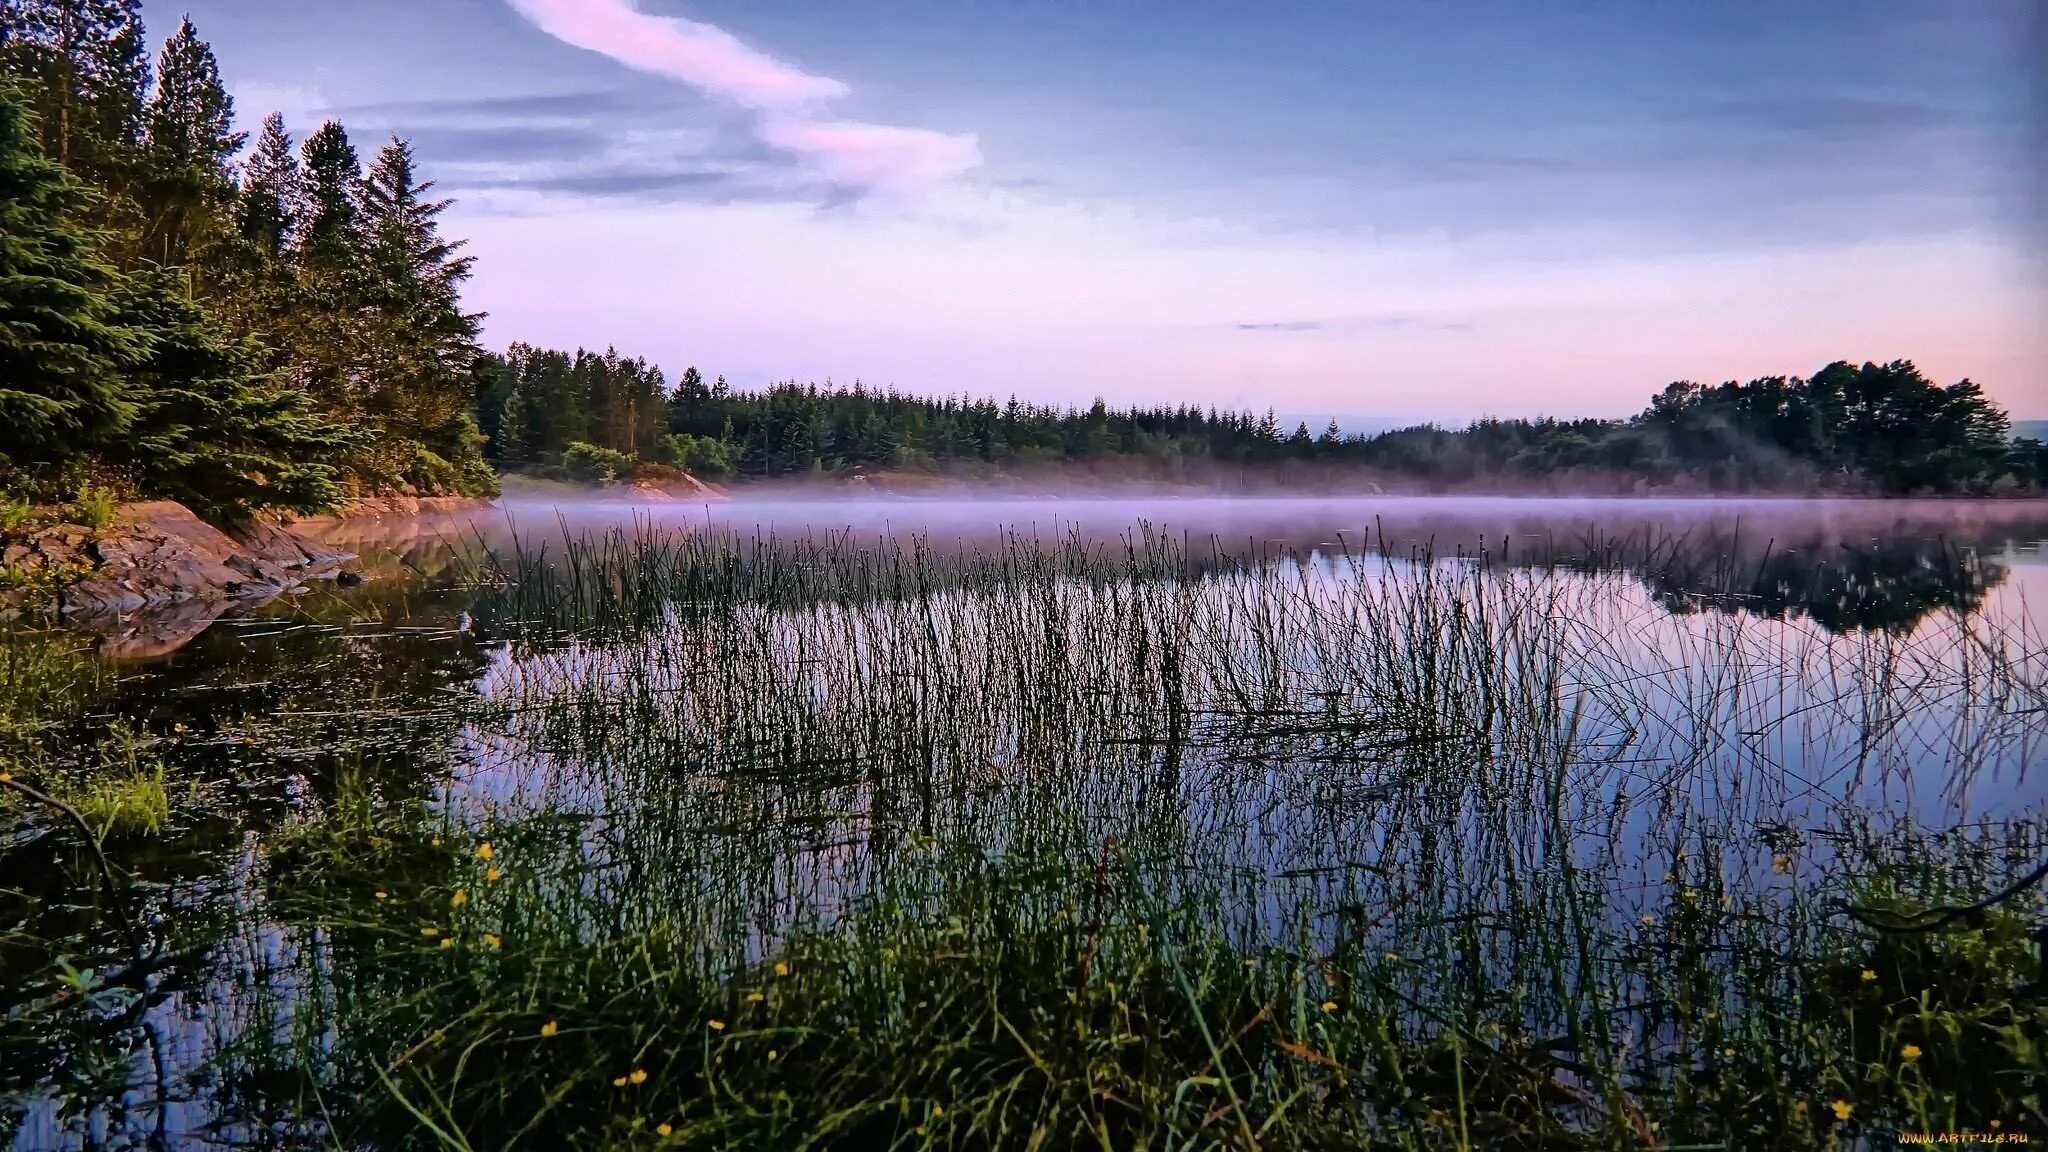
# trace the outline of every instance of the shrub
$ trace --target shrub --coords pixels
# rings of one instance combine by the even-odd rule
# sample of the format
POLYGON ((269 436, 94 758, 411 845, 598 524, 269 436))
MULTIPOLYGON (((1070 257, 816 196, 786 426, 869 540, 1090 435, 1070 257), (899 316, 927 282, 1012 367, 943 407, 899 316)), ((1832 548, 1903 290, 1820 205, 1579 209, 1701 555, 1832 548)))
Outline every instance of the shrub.
POLYGON ((720 438, 696 436, 685 433, 666 436, 663 441, 663 453, 673 465, 700 478, 719 479, 728 477, 734 472, 734 454, 732 445, 720 438))
POLYGON ((575 480, 605 484, 612 483, 621 476, 630 474, 634 466, 634 459, 624 453, 579 441, 570 443, 563 452, 562 464, 566 472, 575 480))

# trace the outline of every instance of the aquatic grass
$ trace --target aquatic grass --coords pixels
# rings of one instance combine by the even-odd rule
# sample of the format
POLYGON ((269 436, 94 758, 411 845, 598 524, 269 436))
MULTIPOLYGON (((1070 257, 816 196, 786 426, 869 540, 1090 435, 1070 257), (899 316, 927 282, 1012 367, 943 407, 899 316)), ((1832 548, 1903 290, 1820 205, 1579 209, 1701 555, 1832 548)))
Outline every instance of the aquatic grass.
POLYGON ((305 1143, 390 1147, 629 1146, 869 1148, 1844 1147, 1932 1124, 2028 1126, 2040 1120, 2038 892, 1939 937, 1890 939, 1839 913, 1850 902, 1917 908, 1995 891, 2048 850, 2039 810, 1985 803, 1985 791, 2027 780, 2047 657, 2027 623, 1980 612, 1940 612, 1912 631, 1831 629, 1809 617, 1717 612, 1672 616, 1627 573, 1555 573, 1367 548, 1233 553, 1139 532, 1117 544, 1013 535, 990 546, 632 530, 502 557, 473 604, 476 633, 505 641, 480 655, 459 637, 475 690, 424 694, 349 679, 379 659, 368 640, 318 674, 351 685, 346 707, 282 708, 239 730, 306 782, 288 818, 257 833, 203 970, 220 1005, 189 1083, 232 1085, 204 1104, 226 1128, 262 1122, 305 1143), (1913 813, 1991 813, 1927 829, 1913 813))
MULTIPOLYGON (((1640 923, 1565 926, 1552 903, 1568 887, 1494 901, 1495 923, 1431 915, 1398 937, 1318 939, 1312 927, 1249 947, 1236 924, 1248 894, 1213 876, 1162 887, 1145 839, 1100 845, 1078 868, 1073 850, 1001 856, 970 843, 911 840, 876 865, 876 887, 833 915, 789 926, 770 943, 723 917, 726 891, 749 883, 743 863, 707 888, 649 886, 637 907, 592 884, 587 842, 542 817, 492 831, 490 861, 466 843, 447 853, 449 880, 364 922, 310 919, 305 887, 278 874, 271 914, 318 928, 319 967, 342 976, 312 1033, 347 1040, 297 1055, 329 1091, 369 1090, 338 1139, 388 1142, 428 1105, 462 1144, 492 1146, 521 1131, 568 1139, 649 1140, 657 1123, 696 1147, 1094 1147, 1099 1146, 1438 1147, 1458 1133, 1482 1147, 1604 1147, 1653 1132, 1652 1143, 1723 1139, 1741 1146, 1831 1147, 1837 1136, 1915 1127, 1930 1116, 2024 1124, 2040 1107, 2029 1078, 2039 1056, 2002 1049, 1988 1078, 1944 1077, 1944 1064, 1978 1048, 1935 1024, 1951 1011, 2012 1020, 1999 1035, 2022 1035, 2031 1001, 2010 926, 1991 926, 1982 966, 1922 965, 1923 987, 1894 987, 1887 942, 1862 940, 1837 919, 1751 891, 1726 904, 1680 885, 1640 923), (1520 937, 1514 968, 1475 981, 1500 933, 1520 937), (1556 1033, 1552 1020, 1592 1011, 1611 1025, 1556 1033), (1689 995, 1654 978, 1692 969, 1689 995), (1922 1047, 1912 1075, 1899 1070, 1906 1042, 1922 1047), (1833 1121, 1833 1100, 1851 1102, 1854 1125, 1833 1121), (1545 1010, 1545 982, 1566 995, 1545 1010), (451 911, 451 890, 473 895, 451 911)), ((1937 946, 1979 951, 1974 937, 1937 946)))
POLYGON ((68 795, 69 802, 86 820, 100 840, 158 835, 169 825, 172 804, 163 766, 159 763, 149 770, 95 774, 68 795))

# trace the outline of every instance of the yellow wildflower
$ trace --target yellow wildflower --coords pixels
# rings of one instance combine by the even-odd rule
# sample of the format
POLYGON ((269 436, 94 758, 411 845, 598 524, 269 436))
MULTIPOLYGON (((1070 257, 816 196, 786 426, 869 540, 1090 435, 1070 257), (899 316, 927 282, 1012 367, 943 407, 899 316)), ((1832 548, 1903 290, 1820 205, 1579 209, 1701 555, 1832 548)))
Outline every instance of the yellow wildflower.
POLYGON ((617 1076, 612 1082, 615 1087, 625 1087, 628 1079, 624 1076, 617 1076))
POLYGON ((445 950, 453 948, 455 941, 451 938, 442 938, 439 947, 445 950))
POLYGON ((708 1027, 714 1031, 720 1031, 724 1030, 726 1026, 723 1021, 716 1019, 712 1019, 708 1021, 708 1027))
POLYGON ((672 1135, 673 1131, 672 1125, 666 1122, 657 1125, 655 1129, 656 1134, 661 1137, 666 1138, 672 1135))
POLYGON ((630 1072, 627 1078, 630 1083, 636 1085, 644 1083, 648 1078, 648 1073, 642 1069, 636 1068, 630 1072))
POLYGON ((555 1036, 559 1030, 558 1022, 554 1020, 549 1020, 542 1025, 539 1031, 540 1036, 544 1038, 549 1038, 555 1036))
POLYGON ((374 898, 378 900, 384 900, 388 899, 388 893, 381 890, 379 890, 373 893, 374 898))
POLYGON ((490 933, 486 933, 482 935, 482 940, 486 947, 493 950, 499 949, 502 943, 501 938, 496 934, 490 933))
POLYGON ((1842 1099, 1836 1099, 1830 1104, 1838 1122, 1846 1122, 1854 1112, 1854 1104, 1842 1099))
POLYGON ((774 974, 780 977, 788 975, 790 970, 788 963, 784 961, 777 961, 774 966, 774 974))
POLYGON ((1864 983, 1869 983, 1874 982, 1878 979, 1878 975, 1872 970, 1867 968, 1860 971, 1860 980, 1864 983))
POLYGON ((483 842, 478 847, 476 851, 477 858, 485 861, 489 861, 493 859, 495 855, 494 847, 488 842, 483 842))
POLYGON ((770 1062, 777 1060, 779 1056, 779 1052, 776 1050, 769 1050, 767 1057, 770 1062))
POLYGON ((757 990, 749 993, 746 999, 750 1003, 758 1003, 765 1000, 765 995, 761 992, 757 990))
POLYGON ((1908 1043, 1901 1048, 1901 1058, 1910 1063, 1918 1060, 1923 1054, 1922 1049, 1914 1044, 1908 1043))
POLYGON ((1792 860, 1790 856, 1781 854, 1774 857, 1772 864, 1774 872, 1785 874, 1791 872, 1792 860))
POLYGON ((465 889, 458 888, 451 894, 450 901, 451 908, 459 908, 468 902, 468 895, 465 889))
POLYGON ((495 882, 502 878, 502 872, 498 867, 494 866, 488 868, 485 874, 485 878, 487 882, 495 882))
POLYGON ((1335 1013, 1338 1008, 1337 1004, 1333 1001, 1326 1000, 1319 1006, 1324 1013, 1335 1013))
POLYGON ((420 929, 420 934, 424 937, 431 938, 439 935, 439 929, 432 926, 425 926, 420 929))

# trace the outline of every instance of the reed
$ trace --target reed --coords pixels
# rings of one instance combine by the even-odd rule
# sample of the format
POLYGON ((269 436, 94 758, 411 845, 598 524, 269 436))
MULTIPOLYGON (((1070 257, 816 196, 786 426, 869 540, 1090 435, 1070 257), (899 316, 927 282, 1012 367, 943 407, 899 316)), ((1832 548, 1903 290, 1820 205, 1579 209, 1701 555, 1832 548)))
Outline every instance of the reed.
MULTIPOLYGON (((228 915, 185 931, 216 1005, 183 1062, 216 1124, 285 1142, 356 1147, 1059 1148, 1845 1147, 1919 1130, 2043 1126, 2038 891, 1938 933, 1881 933, 1842 913, 1851 904, 1906 911, 1994 892, 2048 853, 2048 820, 2019 797, 2040 751, 2048 653, 2027 621, 1957 606, 1913 629, 1836 629, 1797 614, 1673 612, 1629 573, 1565 571, 1370 547, 1248 553, 1139 530, 1118 543, 1010 534, 976 545, 661 531, 645 526, 488 555, 472 574, 474 631, 496 643, 465 694, 444 694, 395 741, 393 710, 266 720, 277 755, 318 732, 320 786, 250 854, 228 915)), ((38 1035, 57 1035, 70 1002, 47 1007, 38 1035)))

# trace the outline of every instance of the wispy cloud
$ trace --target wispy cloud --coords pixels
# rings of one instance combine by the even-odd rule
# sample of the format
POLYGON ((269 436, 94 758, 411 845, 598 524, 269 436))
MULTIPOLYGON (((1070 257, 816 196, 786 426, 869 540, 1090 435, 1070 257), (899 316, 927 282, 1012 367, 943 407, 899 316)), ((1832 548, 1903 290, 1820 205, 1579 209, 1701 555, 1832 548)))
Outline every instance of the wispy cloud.
POLYGON ((1332 319, 1302 319, 1256 322, 1241 322, 1234 325, 1237 330, 1246 332, 1295 333, 1336 331, 1349 332, 1389 331, 1403 330, 1427 332, 1471 333, 1475 325, 1468 321, 1437 321, 1402 315, 1368 316, 1332 319))
POLYGON ((1257 322, 1240 323, 1235 326, 1242 331, 1267 332, 1302 332, 1319 331, 1329 327, 1325 321, 1296 320, 1291 321, 1257 322))
POLYGON ((850 184, 879 188, 932 183, 958 177, 981 163, 977 141, 973 135, 953 135, 920 129, 845 120, 810 120, 795 118, 769 118, 760 123, 760 136, 766 143, 790 152, 815 158, 828 177, 850 184))
POLYGON ((611 57, 632 68, 681 80, 708 94, 756 108, 782 108, 846 96, 849 89, 840 81, 814 75, 751 47, 717 26, 680 18, 660 17, 639 12, 630 0, 510 0, 514 8, 543 31, 568 44, 611 57))
POLYGON ((810 165, 819 177, 854 193, 911 191, 953 179, 981 164, 978 137, 913 127, 831 118, 825 106, 851 91, 843 81, 811 73, 749 45, 717 25, 641 12, 632 0, 508 0, 512 7, 538 28, 565 43, 612 58, 630 68, 680 81, 706 97, 755 112, 754 132, 761 141, 810 165))

